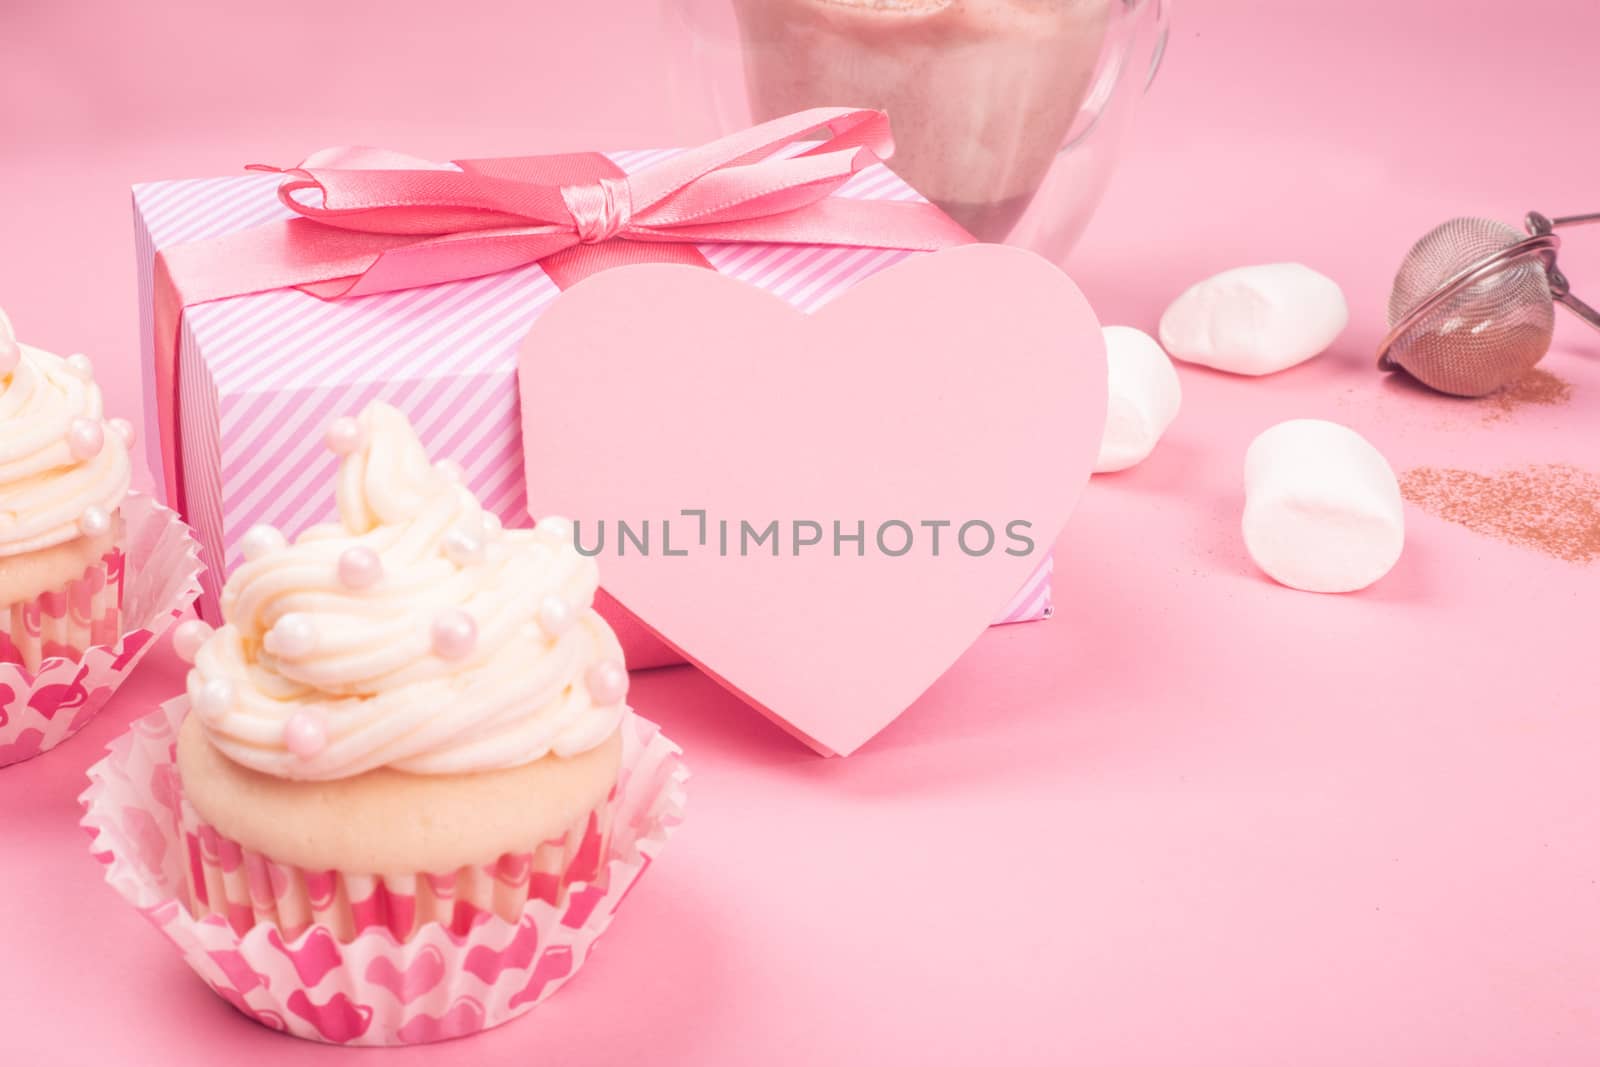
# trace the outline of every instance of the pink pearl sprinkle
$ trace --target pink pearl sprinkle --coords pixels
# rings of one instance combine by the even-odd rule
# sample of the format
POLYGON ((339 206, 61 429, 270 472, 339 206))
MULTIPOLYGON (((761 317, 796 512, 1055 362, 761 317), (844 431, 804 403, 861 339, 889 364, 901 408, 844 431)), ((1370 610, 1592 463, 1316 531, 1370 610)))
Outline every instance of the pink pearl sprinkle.
POLYGON ((280 617, 264 637, 263 648, 272 655, 292 660, 305 658, 314 651, 317 643, 316 629, 308 617, 291 611, 280 617))
POLYGON ((248 529, 241 539, 240 546, 243 557, 248 563, 287 546, 287 540, 281 532, 270 525, 259 524, 248 529))
POLYGON ((93 376, 93 365, 89 357, 81 353, 76 353, 67 357, 65 363, 69 370, 76 376, 83 380, 90 380, 93 376))
POLYGON ((483 541, 466 530, 456 529, 448 532, 443 539, 443 552, 452 563, 463 567, 480 562, 484 559, 485 549, 483 541))
POLYGON ((552 637, 559 637, 571 627, 575 620, 575 614, 571 605, 561 597, 552 594, 545 597, 541 602, 538 609, 538 619, 541 627, 552 637))
POLYGON ((97 506, 90 506, 84 510, 79 520, 79 527, 83 534, 90 537, 99 537, 108 534, 111 529, 111 519, 109 515, 104 509, 97 506))
POLYGON ((92 459, 102 451, 105 441, 104 428, 99 421, 82 417, 71 420, 67 435, 67 442, 73 457, 83 462, 92 459))
POLYGON ((573 534, 573 526, 570 520, 560 516, 548 516, 538 520, 535 526, 536 534, 555 543, 571 542, 573 534))
POLYGON ((226 678, 214 678, 204 682, 200 687, 195 698, 195 707, 204 722, 215 723, 230 713, 235 706, 237 694, 234 684, 226 678))
POLYGON ((21 349, 17 342, 10 336, 0 333, 0 377, 8 376, 14 372, 21 362, 21 349))
POLYGON ((342 456, 351 454, 359 450, 362 444, 363 433, 360 425, 355 418, 347 416, 333 419, 325 432, 325 442, 330 451, 342 456))
POLYGON ((326 747, 328 742, 326 726, 322 718, 318 713, 308 710, 294 712, 285 725, 284 742, 290 753, 300 759, 310 759, 321 753, 326 747))
POLYGON ((462 611, 452 610, 441 615, 434 621, 431 632, 432 647, 435 654, 444 659, 456 660, 463 659, 472 654, 477 644, 477 630, 475 622, 470 615, 462 611))
POLYGON ((193 664, 200 649, 213 633, 212 627, 200 619, 190 619, 177 626, 173 633, 173 647, 177 656, 186 663, 193 664))
POLYGON ((121 439, 125 446, 131 447, 136 441, 136 429, 129 420, 122 418, 113 418, 108 421, 109 428, 121 439))
POLYGON ((615 660, 603 660, 589 668, 585 676, 585 684, 594 703, 605 706, 614 705, 622 702, 628 690, 629 677, 624 665, 615 660))
POLYGON ((380 557, 370 548, 363 546, 357 546, 346 550, 341 555, 338 564, 338 577, 341 584, 350 589, 359 590, 368 588, 380 581, 383 576, 383 566, 380 557))

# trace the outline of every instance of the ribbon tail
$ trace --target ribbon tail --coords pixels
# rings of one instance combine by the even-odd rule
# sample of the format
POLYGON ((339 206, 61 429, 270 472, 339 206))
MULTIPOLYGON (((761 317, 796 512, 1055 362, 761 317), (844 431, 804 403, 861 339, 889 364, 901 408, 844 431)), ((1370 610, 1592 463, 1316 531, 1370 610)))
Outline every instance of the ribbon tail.
POLYGON ((624 236, 637 242, 757 243, 871 247, 915 251, 930 251, 977 242, 976 238, 932 203, 868 201, 829 199, 811 204, 802 211, 709 223, 663 227, 638 226, 624 236))
POLYGON ((711 173, 726 168, 744 168, 768 159, 826 127, 833 137, 802 154, 812 159, 835 151, 846 157, 865 153, 877 159, 887 158, 894 150, 887 117, 882 111, 844 108, 817 108, 768 121, 702 146, 693 148, 629 176, 637 211, 646 212, 711 173))

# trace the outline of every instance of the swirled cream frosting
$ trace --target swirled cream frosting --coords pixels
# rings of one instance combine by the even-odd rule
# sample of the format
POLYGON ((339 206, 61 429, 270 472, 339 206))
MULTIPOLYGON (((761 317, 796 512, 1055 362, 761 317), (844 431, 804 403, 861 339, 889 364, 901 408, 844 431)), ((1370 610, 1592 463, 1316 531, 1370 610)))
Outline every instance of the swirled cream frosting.
POLYGON ((240 765, 290 779, 323 780, 353 776, 382 766, 425 775, 476 772, 526 765, 550 754, 566 757, 599 745, 611 736, 624 716, 627 679, 617 638, 591 606, 599 582, 596 563, 575 551, 569 522, 545 518, 535 530, 505 530, 482 506, 450 465, 432 465, 406 417, 390 406, 374 403, 356 419, 337 419, 328 432, 328 445, 343 456, 337 482, 338 522, 308 528, 291 544, 272 528, 257 527, 244 538, 245 563, 232 573, 222 594, 223 625, 212 633, 192 623, 175 635, 179 653, 193 659, 187 693, 211 743, 240 765))
POLYGON ((131 470, 129 455, 132 427, 125 420, 105 420, 102 393, 93 380, 93 369, 86 356, 61 357, 17 342, 8 319, 0 311, 0 559, 58 546, 84 537, 101 538, 112 530, 112 517, 128 492, 131 470))

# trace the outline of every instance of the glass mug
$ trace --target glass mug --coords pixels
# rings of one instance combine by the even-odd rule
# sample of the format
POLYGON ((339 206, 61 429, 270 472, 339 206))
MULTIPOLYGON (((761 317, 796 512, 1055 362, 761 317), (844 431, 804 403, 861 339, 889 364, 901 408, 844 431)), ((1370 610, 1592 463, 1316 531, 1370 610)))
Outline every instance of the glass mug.
POLYGON ((1120 139, 1138 98, 1156 73, 1166 42, 1170 0, 663 0, 671 38, 674 90, 680 104, 714 116, 722 133, 812 106, 874 107, 888 111, 897 143, 890 167, 982 240, 1023 245, 1061 263, 1081 234, 1109 181, 1120 139))

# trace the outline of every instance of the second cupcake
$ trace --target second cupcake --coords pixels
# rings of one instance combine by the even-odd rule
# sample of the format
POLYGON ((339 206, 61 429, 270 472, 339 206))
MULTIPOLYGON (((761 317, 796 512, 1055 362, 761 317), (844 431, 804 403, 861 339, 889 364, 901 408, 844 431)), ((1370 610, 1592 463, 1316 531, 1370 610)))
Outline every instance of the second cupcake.
POLYGON ((107 420, 90 362, 82 354, 64 358, 17 342, 5 313, 0 311, 0 663, 14 663, 33 673, 50 657, 79 659, 90 646, 114 644, 120 634, 124 565, 121 507, 129 489, 131 424, 119 419, 107 420))

